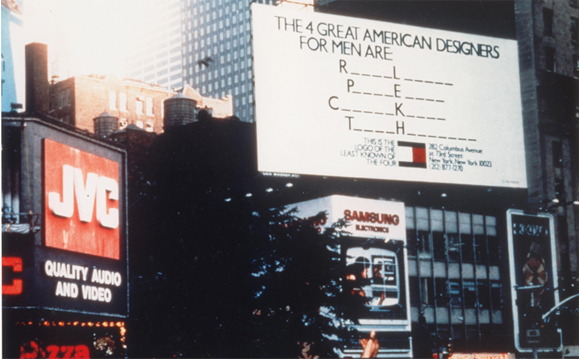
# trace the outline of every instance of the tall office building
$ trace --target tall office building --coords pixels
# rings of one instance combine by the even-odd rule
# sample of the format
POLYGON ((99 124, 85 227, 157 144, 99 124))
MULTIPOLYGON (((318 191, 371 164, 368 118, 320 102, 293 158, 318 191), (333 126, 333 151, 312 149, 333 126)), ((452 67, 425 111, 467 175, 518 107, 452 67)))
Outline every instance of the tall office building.
MULTIPOLYGON (((250 0, 182 0, 182 19, 183 77, 184 81, 194 87, 204 96, 219 98, 232 95, 234 99, 234 114, 243 121, 253 122, 254 117, 253 98, 251 33, 250 22, 250 0)), ((275 4, 276 0, 261 0, 260 3, 275 4)))
POLYGON ((134 36, 128 45, 129 55, 126 62, 127 66, 125 72, 126 76, 149 83, 157 84, 170 89, 183 87, 182 76, 181 27, 181 19, 180 0, 149 0, 136 10, 136 15, 141 20, 138 28, 133 31, 134 36))

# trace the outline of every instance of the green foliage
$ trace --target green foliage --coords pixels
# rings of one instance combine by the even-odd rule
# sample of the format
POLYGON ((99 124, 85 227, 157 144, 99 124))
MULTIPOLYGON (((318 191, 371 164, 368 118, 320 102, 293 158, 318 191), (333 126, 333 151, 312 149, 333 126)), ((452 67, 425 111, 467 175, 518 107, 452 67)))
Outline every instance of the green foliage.
POLYGON ((310 353, 326 357, 332 355, 332 342, 324 336, 339 333, 332 316, 344 314, 340 291, 342 266, 338 252, 340 229, 335 227, 320 234, 314 224, 324 215, 305 220, 297 219, 294 212, 272 207, 259 183, 259 175, 251 169, 251 153, 235 150, 238 146, 220 130, 210 130, 210 137, 198 131, 200 126, 218 126, 211 123, 187 127, 170 137, 160 137, 148 152, 152 154, 152 164, 140 160, 129 185, 131 254, 131 272, 130 357, 295 357, 302 351, 297 342, 315 343, 310 353))

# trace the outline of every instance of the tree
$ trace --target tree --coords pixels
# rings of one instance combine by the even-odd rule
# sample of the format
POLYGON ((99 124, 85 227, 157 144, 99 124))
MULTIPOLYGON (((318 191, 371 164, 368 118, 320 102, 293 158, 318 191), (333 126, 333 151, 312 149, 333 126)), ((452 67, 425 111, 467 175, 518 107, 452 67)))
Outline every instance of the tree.
POLYGON ((131 203, 139 210, 131 218, 131 251, 139 254, 130 258, 138 264, 138 273, 132 272, 131 297, 131 356, 241 357, 295 357, 303 351, 308 355, 331 356, 333 343, 328 337, 346 329, 338 326, 334 317, 344 317, 345 312, 341 295, 342 266, 339 252, 339 227, 320 234, 314 224, 316 218, 305 220, 296 219, 294 212, 272 207, 264 198, 264 193, 255 164, 254 128, 242 123, 207 121, 195 123, 158 137, 149 152, 151 164, 138 162, 141 170, 132 185, 134 197, 131 203), (137 216, 147 219, 144 224, 137 216))

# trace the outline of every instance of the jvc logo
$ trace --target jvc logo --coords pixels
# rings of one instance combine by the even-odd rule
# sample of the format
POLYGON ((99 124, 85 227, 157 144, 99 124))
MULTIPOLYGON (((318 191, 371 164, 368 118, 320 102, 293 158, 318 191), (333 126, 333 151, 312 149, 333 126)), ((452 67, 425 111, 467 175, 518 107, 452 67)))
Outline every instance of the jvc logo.
POLYGON ((119 198, 119 189, 117 181, 113 179, 89 172, 87 175, 85 184, 82 170, 68 165, 63 165, 63 170, 62 185, 63 183, 62 195, 56 192, 48 192, 48 206, 52 214, 60 217, 69 218, 73 216, 75 207, 74 203, 76 199, 79 218, 81 222, 88 223, 92 221, 96 198, 96 218, 98 223, 103 227, 113 229, 117 228, 119 224, 119 210, 116 208, 107 209, 107 199, 117 201, 119 198))

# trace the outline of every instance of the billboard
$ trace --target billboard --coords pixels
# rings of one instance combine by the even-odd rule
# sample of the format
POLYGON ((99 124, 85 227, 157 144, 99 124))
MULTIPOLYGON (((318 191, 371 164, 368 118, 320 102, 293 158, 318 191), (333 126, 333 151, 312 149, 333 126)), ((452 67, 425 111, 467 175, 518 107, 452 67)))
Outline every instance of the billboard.
POLYGON ((44 182, 45 204, 45 244, 49 247, 115 259, 119 259, 120 255, 119 211, 119 165, 115 162, 45 138, 44 143, 44 161, 45 173, 44 182))
POLYGON ((22 210, 30 213, 29 219, 21 216, 21 226, 27 226, 25 233, 10 232, 3 235, 3 308, 25 309, 40 309, 118 317, 126 317, 128 309, 128 284, 126 200, 126 153, 122 150, 87 137, 83 137, 35 120, 26 120, 25 126, 21 126, 20 141, 6 141, 9 146, 16 142, 21 149, 19 163, 10 171, 21 173, 23 186, 12 194, 17 195, 21 203, 31 206, 22 210))
POLYGON ((340 238, 341 255, 346 271, 344 290, 355 298, 364 297, 364 310, 355 314, 358 319, 355 325, 358 331, 369 332, 373 330, 406 332, 410 330, 407 255, 405 246, 406 242, 405 210, 403 203, 334 195, 309 201, 288 205, 288 209, 297 208, 296 216, 302 218, 310 218, 321 212, 326 212, 326 219, 319 222, 321 228, 328 227, 343 218, 348 225, 343 229, 350 234, 340 238))
POLYGON ((298 12, 253 3, 252 19, 258 161, 258 170, 266 172, 492 186, 526 188, 526 181, 517 46, 516 41, 317 13, 298 12))
POLYGON ((522 352, 530 352, 535 348, 541 351, 561 350, 561 339, 558 331, 552 320, 543 321, 542 316, 559 303, 556 247, 554 231, 554 220, 552 215, 547 213, 530 214, 520 210, 509 209, 507 213, 509 264, 512 293, 511 294, 512 301, 515 347, 522 352))

